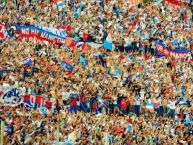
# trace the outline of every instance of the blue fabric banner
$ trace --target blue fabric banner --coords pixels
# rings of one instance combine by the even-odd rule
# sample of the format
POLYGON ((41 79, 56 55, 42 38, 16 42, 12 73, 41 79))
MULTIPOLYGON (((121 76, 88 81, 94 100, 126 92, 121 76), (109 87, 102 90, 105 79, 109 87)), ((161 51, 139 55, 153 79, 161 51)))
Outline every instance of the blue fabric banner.
POLYGON ((65 30, 60 28, 57 29, 57 28, 44 27, 40 26, 31 25, 27 26, 29 25, 23 25, 23 26, 15 24, 15 25, 17 32, 21 38, 32 38, 34 37, 41 40, 46 40, 50 42, 63 43, 66 38, 67 34, 65 30))
POLYGON ((180 47, 175 49, 171 49, 164 46, 165 45, 160 42, 158 41, 157 40, 156 45, 157 47, 155 53, 157 56, 167 56, 171 58, 180 59, 185 59, 189 58, 192 59, 192 55, 191 51, 186 49, 187 48, 182 48, 180 47))

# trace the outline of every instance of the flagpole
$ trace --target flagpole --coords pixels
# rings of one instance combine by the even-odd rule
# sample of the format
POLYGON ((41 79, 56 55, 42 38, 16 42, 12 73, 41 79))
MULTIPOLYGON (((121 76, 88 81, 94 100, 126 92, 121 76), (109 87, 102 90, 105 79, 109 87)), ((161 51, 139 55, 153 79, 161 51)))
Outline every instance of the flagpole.
POLYGON ((0 145, 3 145, 4 133, 4 121, 1 120, 1 138, 0 136, 1 140, 0 145))
POLYGON ((56 140, 56 145, 59 145, 59 125, 57 125, 56 140))

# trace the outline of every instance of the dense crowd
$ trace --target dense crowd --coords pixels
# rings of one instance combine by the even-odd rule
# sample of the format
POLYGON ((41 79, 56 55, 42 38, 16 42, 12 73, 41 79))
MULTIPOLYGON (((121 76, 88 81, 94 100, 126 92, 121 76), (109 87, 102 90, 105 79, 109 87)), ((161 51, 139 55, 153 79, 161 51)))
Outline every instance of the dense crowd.
POLYGON ((0 47, 0 97, 8 89, 14 87, 18 88, 20 96, 29 95, 42 96, 55 104, 50 108, 38 106, 32 109, 27 107, 22 103, 17 103, 13 105, 6 105, 2 101, 0 106, 1 120, 5 120, 5 131, 4 144, 27 144, 31 145, 58 144, 89 144, 124 144, 128 145, 139 144, 185 144, 189 145, 193 144, 193 62, 189 59, 182 60, 166 57, 159 57, 155 56, 156 45, 155 41, 159 40, 167 47, 173 49, 180 47, 193 51, 193 5, 184 3, 180 9, 175 8, 162 2, 142 3, 136 6, 131 6, 130 1, 103 0, 97 1, 62 0, 64 5, 61 7, 57 6, 57 2, 50 0, 9 0, 3 1, 0 5, 0 22, 4 22, 10 36, 8 39, 2 41, 0 47), (60 45, 39 40, 34 38, 26 39, 18 39, 18 35, 12 24, 29 25, 39 25, 47 27, 65 27, 68 36, 73 38, 75 41, 92 42, 99 44, 104 42, 109 33, 112 35, 113 43, 115 47, 111 52, 102 47, 96 49, 89 45, 82 51, 76 48, 70 48, 64 44, 60 45), (73 62, 74 70, 70 73, 66 73, 61 62, 62 58, 67 58, 73 62), (32 65, 26 66, 21 65, 21 60, 29 57, 33 58, 32 65), (85 57, 89 64, 83 65, 80 61, 80 55, 85 57))

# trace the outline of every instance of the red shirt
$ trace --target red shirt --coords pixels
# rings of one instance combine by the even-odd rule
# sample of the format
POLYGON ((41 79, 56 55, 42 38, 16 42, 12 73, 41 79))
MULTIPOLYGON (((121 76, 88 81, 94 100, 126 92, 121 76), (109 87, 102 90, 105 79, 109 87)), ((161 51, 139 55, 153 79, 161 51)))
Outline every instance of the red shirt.
POLYGON ((179 116, 180 119, 183 119, 184 114, 182 113, 184 112, 180 111, 179 116))
POLYGON ((88 41, 88 38, 89 34, 83 33, 83 41, 86 41, 84 42, 88 41))
POLYGON ((127 144, 130 145, 132 144, 132 141, 131 140, 127 140, 127 144))
POLYGON ((68 32, 70 32, 72 28, 70 27, 72 26, 66 25, 65 24, 64 29, 68 32))
POLYGON ((77 104, 77 99, 75 98, 71 100, 70 105, 71 106, 76 106, 77 104))
POLYGON ((118 133, 122 134, 126 131, 121 127, 119 126, 115 126, 114 129, 115 132, 118 133))
POLYGON ((190 46, 191 50, 193 50, 193 44, 190 46))
POLYGON ((82 103, 85 103, 86 102, 85 95, 83 94, 81 94, 80 99, 82 103))
POLYGON ((93 108, 96 109, 97 109, 97 102, 95 101, 93 105, 93 108))
POLYGON ((82 132, 85 133, 86 133, 86 127, 82 127, 82 132))
POLYGON ((120 55, 118 58, 119 63, 124 59, 123 55, 120 55))
POLYGON ((127 110, 126 109, 128 105, 126 98, 125 100, 124 98, 121 102, 121 107, 123 110, 127 110))
POLYGON ((134 21, 138 26, 140 23, 139 19, 135 19, 134 21))
POLYGON ((72 42, 69 47, 71 48, 75 48, 76 44, 75 42, 72 42))

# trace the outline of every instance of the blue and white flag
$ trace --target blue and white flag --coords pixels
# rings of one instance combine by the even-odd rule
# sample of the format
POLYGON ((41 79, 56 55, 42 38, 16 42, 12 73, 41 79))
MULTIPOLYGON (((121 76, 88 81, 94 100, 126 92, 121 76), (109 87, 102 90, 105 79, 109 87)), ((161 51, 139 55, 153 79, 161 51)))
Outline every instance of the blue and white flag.
POLYGON ((76 19, 80 14, 81 12, 81 8, 77 8, 79 9, 75 9, 73 13, 73 15, 76 19))
POLYGON ((47 108, 42 106, 40 106, 39 110, 42 115, 47 115, 47 108))
POLYGON ((29 25, 31 26, 25 25, 20 25, 16 24, 14 25, 16 28, 17 34, 18 34, 20 38, 35 38, 43 41, 47 41, 49 42, 62 44, 66 42, 65 41, 67 34, 65 30, 66 29, 60 28, 44 27, 36 25, 29 25))
POLYGON ((24 66, 31 66, 33 62, 33 58, 31 57, 29 58, 28 58, 22 61, 20 64, 24 66))
POLYGON ((110 75, 113 77, 117 77, 121 76, 122 72, 121 71, 118 67, 115 67, 114 70, 110 70, 110 75))
POLYGON ((154 19, 154 23, 157 23, 155 24, 160 23, 160 18, 156 17, 154 17, 153 21, 154 19))
POLYGON ((85 6, 86 4, 86 0, 81 0, 80 4, 81 6, 85 6))
POLYGON ((5 26, 5 23, 1 23, 0 21, 0 41, 5 39, 9 37, 9 35, 5 26))
POLYGON ((5 106, 10 105, 11 106, 16 104, 21 103, 20 92, 17 88, 13 87, 10 88, 4 92, 2 94, 0 97, 0 102, 4 104, 5 106))
POLYGON ((12 132, 12 128, 11 128, 6 125, 4 125, 4 128, 5 132, 9 133, 8 134, 12 132))
POLYGON ((64 58, 62 62, 63 66, 65 70, 65 71, 70 72, 72 72, 74 68, 73 64, 69 59, 65 58, 64 58))
POLYGON ((93 2, 95 2, 99 3, 103 1, 101 0, 92 0, 91 2, 95 3, 93 2))
POLYGON ((82 50, 82 46, 84 45, 84 42, 77 42, 76 45, 77 49, 82 50))
POLYGON ((63 1, 58 1, 57 4, 58 11, 62 11, 63 7, 64 9, 64 5, 63 1))
POLYGON ((112 50, 114 47, 113 43, 112 42, 112 37, 110 33, 109 33, 103 45, 104 48, 108 50, 112 50))

